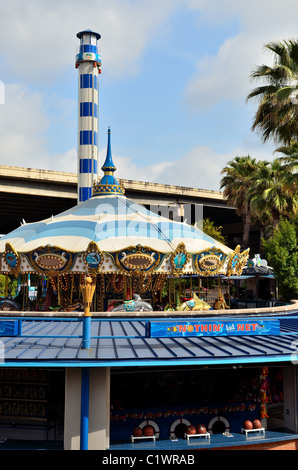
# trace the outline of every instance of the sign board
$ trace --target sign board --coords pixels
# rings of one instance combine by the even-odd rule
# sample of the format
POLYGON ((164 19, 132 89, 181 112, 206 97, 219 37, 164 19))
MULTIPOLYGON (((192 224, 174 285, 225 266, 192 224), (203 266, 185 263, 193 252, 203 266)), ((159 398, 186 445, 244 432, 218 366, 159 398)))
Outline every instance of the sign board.
POLYGON ((19 320, 12 320, 0 319, 0 337, 4 337, 17 336, 21 334, 21 321, 19 320))
POLYGON ((280 335, 280 324, 279 320, 245 320, 238 319, 234 320, 217 320, 179 321, 148 321, 146 325, 146 337, 181 337, 218 336, 232 336, 255 335, 280 335))

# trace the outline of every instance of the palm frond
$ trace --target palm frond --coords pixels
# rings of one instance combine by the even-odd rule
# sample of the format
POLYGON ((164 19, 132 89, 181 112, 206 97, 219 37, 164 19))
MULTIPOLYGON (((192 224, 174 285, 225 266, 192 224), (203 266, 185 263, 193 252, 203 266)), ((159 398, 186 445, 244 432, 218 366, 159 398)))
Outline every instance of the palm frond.
POLYGON ((256 80, 262 80, 266 83, 258 87, 251 91, 247 98, 247 101, 256 97, 259 101, 259 105, 253 121, 251 129, 259 132, 264 143, 271 138, 278 144, 284 144, 288 145, 292 139, 298 140, 298 100, 296 101, 295 92, 298 96, 298 40, 292 39, 287 41, 273 41, 265 45, 266 50, 274 54, 274 65, 271 67, 264 64, 255 68, 251 75, 251 79, 256 80))
POLYGON ((284 101, 290 99, 291 95, 296 91, 297 93, 297 87, 295 86, 285 86, 287 87, 280 88, 276 93, 277 99, 280 101, 284 101))

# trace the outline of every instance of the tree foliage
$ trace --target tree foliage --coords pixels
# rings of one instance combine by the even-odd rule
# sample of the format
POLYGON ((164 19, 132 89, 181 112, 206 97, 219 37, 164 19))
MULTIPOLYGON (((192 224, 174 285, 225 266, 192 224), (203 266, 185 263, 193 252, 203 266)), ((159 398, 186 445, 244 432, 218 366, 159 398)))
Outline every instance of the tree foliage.
POLYGON ((6 296, 6 292, 9 296, 14 297, 16 294, 18 283, 18 279, 13 276, 8 276, 1 274, 0 275, 0 298, 4 298, 6 296))
POLYGON ((293 190, 293 184, 290 177, 292 174, 282 163, 279 159, 275 159, 271 162, 263 161, 258 162, 258 165, 254 174, 251 175, 251 183, 246 196, 250 203, 251 211, 255 218, 261 222, 272 225, 276 227, 281 216, 291 216, 296 213, 298 206, 298 192, 293 190))
POLYGON ((268 239, 263 241, 263 247, 265 255, 269 265, 273 267, 277 282, 280 296, 283 300, 287 301, 298 298, 298 218, 291 220, 282 218, 279 223, 278 228, 275 229, 272 236, 268 239))
POLYGON ((222 231, 223 227, 221 226, 215 226, 213 221, 212 221, 208 218, 207 218, 203 220, 203 232, 211 237, 216 240, 223 244, 226 244, 226 238, 223 236, 222 231))
POLYGON ((221 189, 224 189, 223 193, 226 198, 229 205, 234 206, 238 215, 242 217, 243 225, 243 243, 244 247, 248 247, 249 241, 249 235, 251 220, 250 202, 247 197, 247 193, 251 183, 251 178, 253 174, 255 174, 257 167, 257 163, 256 159, 252 158, 248 155, 246 156, 237 156, 231 161, 229 161, 222 171, 223 176, 220 183, 221 189))

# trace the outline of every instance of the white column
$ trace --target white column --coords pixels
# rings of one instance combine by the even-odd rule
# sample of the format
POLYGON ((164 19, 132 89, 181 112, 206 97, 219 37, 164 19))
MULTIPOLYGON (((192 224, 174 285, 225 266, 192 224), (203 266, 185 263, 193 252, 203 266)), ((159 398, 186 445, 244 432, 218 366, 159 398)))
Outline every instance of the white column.
POLYGON ((66 368, 65 373, 65 403, 64 426, 64 450, 80 450, 80 423, 81 401, 81 368, 66 368))
MULTIPOLYGON (((88 450, 106 450, 109 446, 110 422, 110 368, 90 368, 90 375, 89 398, 89 431, 88 450)), ((64 427, 64 450, 80 450, 81 396, 81 368, 66 368, 65 379, 65 404, 64 427)))
POLYGON ((110 368, 94 368, 90 370, 90 391, 89 414, 89 450, 106 450, 109 446, 110 422, 110 368))
POLYGON ((297 368, 296 364, 291 366, 282 368, 283 374, 283 384, 284 406, 284 427, 292 431, 297 433, 297 368))

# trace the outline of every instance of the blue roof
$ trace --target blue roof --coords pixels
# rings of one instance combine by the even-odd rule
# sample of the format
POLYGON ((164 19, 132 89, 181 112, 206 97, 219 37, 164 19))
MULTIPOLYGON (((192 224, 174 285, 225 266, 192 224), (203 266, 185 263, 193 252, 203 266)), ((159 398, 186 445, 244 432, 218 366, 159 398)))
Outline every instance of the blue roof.
POLYGON ((21 336, 1 338, 4 348, 4 366, 43 366, 64 367, 79 366, 102 367, 194 365, 247 364, 251 363, 280 362, 298 360, 298 354, 295 345, 298 339, 298 312, 291 316, 280 317, 280 335, 272 336, 232 336, 161 338, 148 338, 145 333, 146 319, 124 319, 92 318, 91 333, 91 347, 87 350, 82 349, 82 322, 80 318, 57 318, 49 317, 23 318, 17 317, 22 323, 22 331, 21 336))

